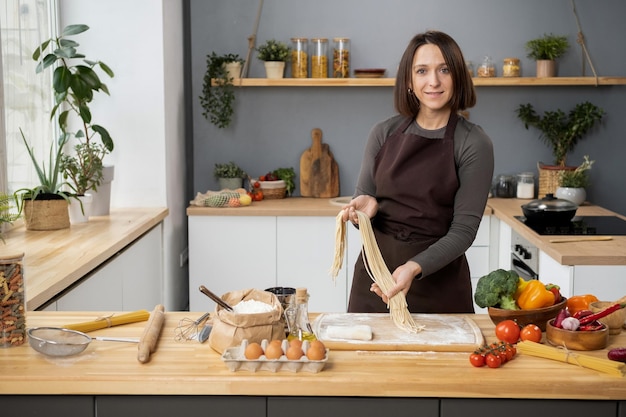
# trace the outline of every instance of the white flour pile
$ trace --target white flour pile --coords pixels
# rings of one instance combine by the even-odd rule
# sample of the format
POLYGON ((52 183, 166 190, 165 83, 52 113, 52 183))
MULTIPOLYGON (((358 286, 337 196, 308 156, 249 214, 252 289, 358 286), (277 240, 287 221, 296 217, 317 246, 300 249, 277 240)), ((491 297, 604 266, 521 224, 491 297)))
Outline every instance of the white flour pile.
POLYGON ((274 309, 272 305, 262 302, 255 300, 244 300, 233 306, 233 312, 237 314, 249 314, 269 312, 274 309))

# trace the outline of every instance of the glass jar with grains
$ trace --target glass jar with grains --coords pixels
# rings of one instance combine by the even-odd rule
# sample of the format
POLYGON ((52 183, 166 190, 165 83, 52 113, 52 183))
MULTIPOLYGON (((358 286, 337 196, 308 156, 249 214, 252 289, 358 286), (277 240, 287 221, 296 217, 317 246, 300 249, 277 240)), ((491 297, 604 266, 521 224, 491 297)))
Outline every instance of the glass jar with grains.
POLYGON ((332 76, 335 78, 349 78, 350 74, 350 54, 349 45, 350 41, 349 38, 334 38, 333 59, 333 72, 332 76))
POLYGON ((312 45, 311 62, 311 78, 328 78, 328 64, 327 60, 328 38, 311 38, 312 45))
POLYGON ((491 77, 495 77, 496 75, 495 67, 492 60, 490 56, 485 56, 482 62, 477 69, 477 76, 482 78, 491 77))
POLYGON ((292 68, 292 78, 308 78, 308 38, 292 38, 291 60, 292 68))
POLYGON ((19 253, 0 251, 0 333, 0 347, 9 347, 21 345, 26 341, 26 306, 24 289, 25 285, 22 264, 24 253, 19 253))
POLYGON ((520 77, 520 60, 517 58, 510 57, 508 58, 504 58, 503 62, 503 66, 502 77, 520 77))

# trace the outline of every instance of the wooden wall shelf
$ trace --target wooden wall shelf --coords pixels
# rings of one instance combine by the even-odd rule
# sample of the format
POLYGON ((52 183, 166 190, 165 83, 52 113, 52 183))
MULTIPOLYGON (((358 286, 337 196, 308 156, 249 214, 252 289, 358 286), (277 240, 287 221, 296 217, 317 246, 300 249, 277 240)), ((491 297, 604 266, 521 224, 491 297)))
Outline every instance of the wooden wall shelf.
MULTIPOLYGON (((234 86, 245 87, 388 87, 393 86, 395 82, 395 78, 348 78, 342 79, 334 78, 318 79, 308 78, 304 79, 288 78, 278 79, 256 78, 246 78, 234 81, 234 86)), ((626 85, 626 77, 581 77, 555 77, 547 78, 525 77, 513 77, 509 78, 499 77, 491 78, 473 78, 476 87, 503 86, 592 86, 626 85)))

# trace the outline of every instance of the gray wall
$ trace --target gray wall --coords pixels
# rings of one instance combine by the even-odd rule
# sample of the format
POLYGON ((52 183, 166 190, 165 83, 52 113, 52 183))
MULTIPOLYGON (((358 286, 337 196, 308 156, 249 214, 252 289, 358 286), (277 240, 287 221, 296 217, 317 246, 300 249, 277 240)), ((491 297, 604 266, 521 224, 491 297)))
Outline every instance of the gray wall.
MULTIPOLYGON (((201 92, 206 56, 212 52, 247 54, 248 36, 252 35, 258 2, 250 0, 189 0, 190 55, 188 73, 190 78, 193 134, 193 193, 218 188, 211 172, 215 163, 233 160, 255 177, 275 168, 292 166, 298 173, 300 154, 311 145, 310 130, 320 127, 340 168, 341 195, 351 195, 358 175, 364 143, 373 124, 393 114, 391 87, 309 88, 272 88, 250 87, 237 90, 234 121, 230 128, 219 130, 203 118, 198 98, 201 92)), ((345 36, 351 38, 352 68, 383 67, 389 76, 394 76, 399 58, 410 38, 416 33, 429 29, 443 30, 454 37, 475 68, 485 54, 492 55, 500 75, 502 58, 515 55, 522 60, 522 75, 535 76, 534 63, 525 56, 524 43, 547 32, 567 36, 572 46, 559 63, 559 76, 578 76, 582 74, 582 51, 575 41, 578 30, 570 1, 454 0, 427 1, 407 0, 265 0, 257 37, 257 45, 272 37, 289 43, 291 37, 328 37, 345 36)), ((495 173, 537 172, 537 161, 552 162, 551 150, 538 139, 538 130, 525 130, 513 111, 519 104, 531 102, 539 111, 561 109, 567 112, 577 103, 588 100, 606 110, 607 114, 602 124, 585 137, 568 159, 569 165, 578 165, 586 153, 596 162, 591 173, 592 183, 588 190, 589 201, 626 215, 626 194, 622 186, 626 140, 620 120, 624 117, 626 86, 567 87, 477 87, 478 103, 470 112, 470 119, 483 127, 493 140, 495 148, 495 173)), ((626 3, 622 0, 577 0, 576 7, 595 69, 602 76, 626 76, 626 60, 624 54, 626 3)), ((264 77, 263 65, 252 52, 249 77, 264 77)))

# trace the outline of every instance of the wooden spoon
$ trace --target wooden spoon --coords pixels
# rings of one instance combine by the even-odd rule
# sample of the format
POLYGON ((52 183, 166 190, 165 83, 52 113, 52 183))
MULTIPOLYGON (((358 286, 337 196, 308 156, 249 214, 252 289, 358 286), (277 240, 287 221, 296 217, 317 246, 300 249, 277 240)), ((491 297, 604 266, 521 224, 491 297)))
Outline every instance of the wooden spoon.
POLYGON ((587 236, 585 237, 570 237, 566 238, 550 239, 549 242, 552 243, 565 243, 573 242, 596 241, 609 241, 613 239, 613 237, 609 236, 587 236))

